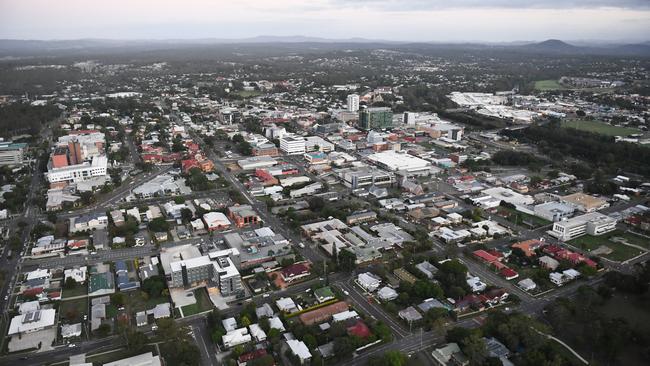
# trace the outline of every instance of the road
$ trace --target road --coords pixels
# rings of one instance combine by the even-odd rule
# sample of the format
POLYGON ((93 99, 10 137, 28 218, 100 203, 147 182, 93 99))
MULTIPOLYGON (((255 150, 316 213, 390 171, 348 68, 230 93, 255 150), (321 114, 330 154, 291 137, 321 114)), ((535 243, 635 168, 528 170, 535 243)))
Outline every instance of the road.
POLYGON ((325 259, 324 255, 315 248, 308 246, 304 248, 300 248, 296 245, 303 240, 300 236, 291 230, 274 215, 269 213, 266 205, 262 202, 255 199, 244 185, 235 177, 230 172, 223 162, 205 142, 200 136, 193 132, 191 134, 194 141, 198 143, 214 163, 216 168, 221 175, 231 184, 233 188, 241 192, 247 201, 258 213, 260 217, 266 225, 271 227, 277 233, 281 234, 286 238, 291 240, 295 246, 294 248, 305 258, 313 263, 325 259))

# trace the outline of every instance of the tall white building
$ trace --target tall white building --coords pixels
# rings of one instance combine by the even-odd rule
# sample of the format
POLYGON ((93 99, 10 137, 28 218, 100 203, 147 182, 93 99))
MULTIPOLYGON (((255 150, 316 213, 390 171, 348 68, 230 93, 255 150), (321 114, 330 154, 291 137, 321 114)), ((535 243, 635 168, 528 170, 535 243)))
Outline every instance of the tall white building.
POLYGON ((347 96, 347 107, 349 112, 357 112, 359 109, 359 95, 355 94, 351 94, 347 96))
POLYGON ((294 155, 303 154, 306 152, 306 148, 305 139, 302 137, 291 134, 287 134, 280 139, 280 148, 285 154, 290 155, 294 155))
POLYGON ((548 231, 548 234, 560 240, 565 241, 571 240, 580 236, 587 234, 593 236, 601 235, 615 230, 617 221, 613 218, 596 212, 592 212, 566 220, 559 221, 554 223, 552 230, 548 231))

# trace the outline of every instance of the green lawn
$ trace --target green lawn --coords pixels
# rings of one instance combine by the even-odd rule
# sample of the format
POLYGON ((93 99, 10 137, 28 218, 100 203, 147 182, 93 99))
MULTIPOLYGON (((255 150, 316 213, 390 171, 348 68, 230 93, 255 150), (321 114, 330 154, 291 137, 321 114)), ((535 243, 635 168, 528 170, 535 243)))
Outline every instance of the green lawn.
POLYGON ((579 130, 586 131, 608 136, 626 136, 631 134, 640 133, 638 129, 633 128, 613 126, 603 122, 599 121, 595 121, 575 119, 570 119, 562 122, 562 126, 566 128, 570 128, 579 130))
POLYGON ((83 320, 83 316, 87 314, 88 310, 88 298, 83 298, 79 299, 65 301, 61 301, 59 311, 61 319, 65 319, 66 323, 70 323, 71 324, 80 322, 83 320))
POLYGON ((499 215, 503 217, 507 220, 517 225, 524 227, 528 227, 537 228, 551 224, 551 222, 547 220, 512 209, 507 207, 499 206, 498 209, 499 215))
POLYGON ((77 286, 72 289, 69 289, 63 288, 62 294, 62 298, 65 299, 74 297, 87 295, 88 293, 86 284, 77 284, 77 286))
POLYGON ((194 294, 196 298, 197 302, 194 304, 184 306, 181 308, 184 316, 194 315, 206 311, 213 309, 213 305, 207 294, 206 289, 202 288, 194 291, 194 294))
POLYGON ((642 250, 619 243, 611 241, 610 238, 617 236, 625 236, 627 235, 617 231, 599 236, 595 236, 585 235, 567 242, 570 244, 585 251, 590 252, 602 246, 606 246, 612 250, 611 254, 602 255, 602 257, 619 262, 632 258, 644 253, 642 250))
POLYGON ((621 237, 625 239, 629 244, 631 244, 646 248, 646 249, 650 250, 650 239, 637 235, 636 235, 632 233, 627 232, 623 233, 617 233, 616 235, 612 235, 612 237, 621 237))
POLYGON ((256 97, 262 94, 260 91, 255 90, 249 91, 245 90, 241 90, 234 93, 235 94, 239 95, 244 98, 256 97))
POLYGON ((165 296, 161 296, 153 298, 149 298, 145 292, 141 290, 134 290, 126 293, 127 297, 127 302, 126 306, 129 310, 130 313, 132 313, 149 310, 155 307, 156 305, 167 302, 171 302, 169 298, 165 296))
POLYGON ((535 86, 534 87, 536 90, 545 91, 562 89, 566 89, 566 88, 559 84, 560 83, 556 80, 540 80, 535 82, 535 86))
POLYGON ((102 352, 102 354, 92 355, 87 355, 86 358, 87 362, 91 362, 96 365, 104 364, 120 360, 126 358, 130 357, 147 352, 151 352, 155 355, 157 355, 157 351, 155 346, 151 345, 147 345, 140 351, 136 352, 132 351, 122 348, 111 351, 107 353, 102 352))

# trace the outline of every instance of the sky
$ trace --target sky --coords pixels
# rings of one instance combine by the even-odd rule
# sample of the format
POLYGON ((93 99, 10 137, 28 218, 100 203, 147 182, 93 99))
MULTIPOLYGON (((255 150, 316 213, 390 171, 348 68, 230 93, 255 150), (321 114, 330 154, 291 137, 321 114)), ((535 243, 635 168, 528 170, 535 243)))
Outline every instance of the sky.
POLYGON ((650 0, 57 0, 0 0, 0 39, 71 39, 92 38, 115 39, 165 39, 244 38, 262 35, 291 36, 297 35, 337 39, 357 37, 398 41, 431 41, 450 42, 473 41, 495 42, 530 41, 550 39, 575 40, 593 40, 633 42, 650 40, 650 0))

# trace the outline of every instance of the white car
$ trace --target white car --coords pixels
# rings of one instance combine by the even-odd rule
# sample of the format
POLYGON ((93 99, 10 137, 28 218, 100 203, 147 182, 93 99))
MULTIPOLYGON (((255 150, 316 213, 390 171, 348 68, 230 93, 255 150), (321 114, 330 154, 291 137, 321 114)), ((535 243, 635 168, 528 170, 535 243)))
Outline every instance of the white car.
POLYGON ((343 293, 347 296, 349 296, 349 292, 347 290, 343 290, 343 293))
POLYGON ((301 248, 305 248, 305 246, 303 242, 301 242, 297 245, 301 248))

